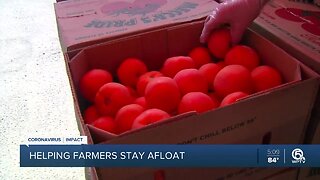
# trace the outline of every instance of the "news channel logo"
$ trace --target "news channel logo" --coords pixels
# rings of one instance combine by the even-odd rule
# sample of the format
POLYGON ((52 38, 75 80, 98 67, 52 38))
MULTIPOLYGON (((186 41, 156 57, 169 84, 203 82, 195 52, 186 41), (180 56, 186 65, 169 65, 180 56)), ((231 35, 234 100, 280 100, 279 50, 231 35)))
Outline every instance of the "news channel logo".
POLYGON ((296 149, 293 149, 291 154, 292 158, 293 158, 292 163, 296 164, 297 163, 301 163, 299 164, 304 163, 306 162, 306 158, 304 157, 304 153, 302 149, 298 148, 294 148, 296 149))

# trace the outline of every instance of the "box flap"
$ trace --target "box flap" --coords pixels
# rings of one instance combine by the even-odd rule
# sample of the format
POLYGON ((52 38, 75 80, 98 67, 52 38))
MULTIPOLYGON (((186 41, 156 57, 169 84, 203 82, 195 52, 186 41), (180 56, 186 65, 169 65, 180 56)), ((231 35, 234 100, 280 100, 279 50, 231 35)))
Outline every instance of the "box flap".
POLYGON ((124 0, 120 1, 116 0, 70 0, 65 2, 55 3, 55 9, 61 46, 64 52, 71 50, 78 49, 123 35, 131 34, 135 32, 158 28, 162 26, 166 26, 188 21, 204 18, 212 11, 218 3, 213 0, 177 0, 173 1, 163 0, 124 0))
POLYGON ((252 25, 253 28, 265 36, 280 47, 284 49, 289 53, 316 71, 320 72, 320 12, 320 8, 311 4, 285 0, 282 1, 278 0, 273 0, 268 3, 261 12, 252 25))

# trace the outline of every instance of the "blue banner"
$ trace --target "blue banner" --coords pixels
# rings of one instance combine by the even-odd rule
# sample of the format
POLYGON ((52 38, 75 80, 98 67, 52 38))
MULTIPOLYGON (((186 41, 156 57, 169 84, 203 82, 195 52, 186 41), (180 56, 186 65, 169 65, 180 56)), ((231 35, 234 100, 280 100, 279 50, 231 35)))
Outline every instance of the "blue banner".
POLYGON ((95 145, 20 145, 20 166, 23 167, 320 167, 320 145, 106 145, 98 144, 95 145))

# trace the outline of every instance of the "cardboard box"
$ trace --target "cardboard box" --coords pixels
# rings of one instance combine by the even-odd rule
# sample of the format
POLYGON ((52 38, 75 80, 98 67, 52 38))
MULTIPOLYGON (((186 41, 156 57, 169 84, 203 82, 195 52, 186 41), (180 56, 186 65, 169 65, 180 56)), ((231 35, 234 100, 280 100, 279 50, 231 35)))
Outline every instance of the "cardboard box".
POLYGON ((131 35, 140 32, 181 23, 205 18, 214 8, 217 3, 213 0, 187 0, 189 1, 179 0, 172 1, 166 0, 99 0, 69 0, 54 4, 58 29, 61 44, 63 52, 72 57, 84 47, 100 43, 126 35, 131 35))
POLYGON ((319 167, 315 167, 313 168, 301 168, 299 171, 299 173, 298 180, 319 180, 320 178, 320 169, 319 167))
MULTIPOLYGON (((151 168, 147 170, 134 168, 128 169, 113 168, 109 169, 104 169, 86 168, 87 172, 87 180, 96 180, 100 178, 103 179, 106 177, 100 177, 105 173, 116 173, 120 174, 123 172, 129 173, 135 175, 132 177, 127 177, 124 179, 137 179, 142 180, 155 179, 160 175, 162 179, 171 180, 184 179, 189 180, 198 179, 196 178, 207 180, 236 180, 240 179, 255 180, 257 179, 274 180, 280 179, 285 177, 289 180, 296 179, 298 168, 251 168, 246 168, 173 168, 153 169, 151 168), (100 174, 98 178, 97 170, 100 174)), ((241 142, 237 142, 236 144, 257 144, 261 140, 259 136, 257 136, 257 139, 248 139, 241 142)), ((119 178, 123 179, 124 177, 119 177, 119 176, 113 179, 119 178)), ((280 128, 279 131, 283 130, 285 128, 280 128)))
MULTIPOLYGON (((238 143, 259 144, 263 143, 282 144, 290 144, 301 143, 304 137, 304 132, 310 116, 319 83, 319 76, 307 67, 301 66, 299 62, 265 39, 251 31, 247 31, 242 42, 256 49, 262 58, 264 63, 275 67, 279 69, 287 83, 270 91, 259 93, 230 106, 213 110, 203 114, 187 113, 136 131, 125 133, 119 136, 114 135, 84 124, 81 113, 89 104, 79 94, 78 87, 81 76, 91 68, 104 68, 115 74, 116 69, 124 58, 131 57, 138 57, 145 61, 150 70, 159 69, 166 58, 177 55, 186 55, 191 49, 199 44, 199 38, 203 25, 203 21, 195 21, 167 27, 122 38, 95 45, 84 49, 72 59, 66 59, 67 68, 75 104, 75 111, 81 133, 87 136, 89 143, 132 144, 186 144, 190 143, 201 144, 234 144, 238 143)), ((148 168, 89 168, 93 178, 110 179, 149 179, 154 177, 154 173, 158 173, 158 169, 148 168)), ((186 179, 196 176, 205 179, 221 178, 240 171, 239 169, 198 169, 199 174, 196 169, 189 169, 186 179)), ((263 173, 256 171, 252 172, 250 177, 266 177, 283 169, 269 169, 263 173)), ((183 175, 182 169, 163 169, 166 174, 173 172, 172 178, 183 175)))
POLYGON ((282 180, 284 179, 289 180, 293 180, 297 179, 298 169, 299 168, 289 168, 287 169, 286 169, 282 171, 265 178, 263 179, 268 180, 282 180))
MULTIPOLYGON (((319 180, 320 178, 320 167, 315 167, 313 168, 300 168, 299 173, 298 180, 319 180)), ((317 126, 317 129, 315 133, 314 134, 312 144, 320 144, 320 122, 317 126)))
MULTIPOLYGON (((195 20, 204 19, 218 3, 213 0, 190 0, 186 1, 180 0, 175 1, 161 0, 142 1, 136 0, 124 0, 120 1, 114 0, 69 0, 67 1, 58 1, 54 5, 56 16, 57 25, 60 42, 65 59, 68 76, 70 77, 69 64, 70 59, 85 47, 97 44, 121 37, 131 35, 142 32, 160 28, 173 26, 185 22, 191 22, 195 20), (91 24, 90 27, 86 25, 91 24)), ((85 134, 83 126, 78 120, 78 126, 81 134, 85 134)), ((82 114, 76 106, 75 106, 75 113, 82 114)), ((72 92, 74 99, 77 99, 75 92, 72 92)))
MULTIPOLYGON (((320 9, 319 7, 309 3, 303 3, 298 1, 280 0, 271 0, 264 8, 254 22, 252 26, 253 29, 267 38, 275 44, 276 44, 298 60, 300 61, 315 71, 320 75, 320 9)), ((316 100, 306 135, 304 143, 310 144, 320 119, 320 92, 319 90, 316 100)))
POLYGON ((280 0, 271 0, 265 6, 258 17, 255 20, 252 26, 253 29, 266 37, 275 44, 282 48, 287 52, 320 74, 320 17, 319 19, 320 12, 320 8, 312 4, 302 3, 298 1, 280 0))

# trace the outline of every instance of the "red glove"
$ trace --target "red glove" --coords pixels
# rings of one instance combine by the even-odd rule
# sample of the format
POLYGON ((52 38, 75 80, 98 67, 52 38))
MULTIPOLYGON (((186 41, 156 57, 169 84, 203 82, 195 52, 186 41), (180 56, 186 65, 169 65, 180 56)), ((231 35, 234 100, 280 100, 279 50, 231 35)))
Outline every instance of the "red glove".
POLYGON ((200 40, 202 43, 206 42, 212 30, 219 27, 224 24, 229 24, 231 33, 232 40, 232 44, 237 44, 241 39, 242 35, 246 29, 259 14, 264 5, 269 1, 267 0, 220 0, 220 3, 207 18, 201 35, 200 40))

